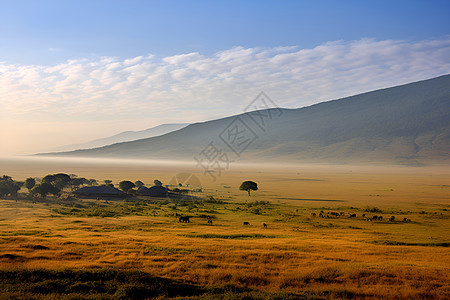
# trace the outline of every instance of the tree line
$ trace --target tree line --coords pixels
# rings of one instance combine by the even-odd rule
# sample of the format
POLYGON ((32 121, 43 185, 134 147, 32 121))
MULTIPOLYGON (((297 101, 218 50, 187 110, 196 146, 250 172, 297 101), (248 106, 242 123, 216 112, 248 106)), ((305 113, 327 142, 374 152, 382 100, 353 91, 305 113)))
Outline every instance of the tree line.
MULTIPOLYGON (((49 195, 60 196, 64 190, 72 192, 84 186, 109 186, 114 187, 112 180, 108 179, 100 182, 95 179, 88 179, 83 177, 79 177, 75 174, 55 173, 57 174, 49 174, 41 178, 43 179, 30 177, 23 181, 16 181, 11 176, 3 175, 0 179, 0 197, 10 196, 14 199, 17 199, 18 193, 21 189, 23 187, 27 188, 29 195, 33 197, 38 196, 45 198, 49 195)), ((138 180, 135 182, 124 180, 119 183, 119 189, 127 193, 131 193, 135 187, 138 188, 145 185, 142 181, 138 180)), ((154 185, 159 186, 163 186, 160 180, 154 180, 154 185)))

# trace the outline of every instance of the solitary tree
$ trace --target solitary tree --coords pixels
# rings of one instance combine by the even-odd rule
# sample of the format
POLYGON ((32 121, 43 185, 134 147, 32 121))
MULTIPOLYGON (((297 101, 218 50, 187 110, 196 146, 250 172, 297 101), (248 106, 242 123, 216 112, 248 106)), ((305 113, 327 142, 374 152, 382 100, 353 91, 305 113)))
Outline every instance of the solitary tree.
POLYGON ((256 183, 252 181, 244 181, 239 188, 240 190, 247 191, 249 196, 250 196, 250 191, 253 190, 255 191, 258 190, 257 183, 256 183))
POLYGON ((108 186, 113 186, 112 181, 113 180, 104 180, 105 185, 108 186))
POLYGON ((25 180, 25 186, 29 191, 29 193, 34 186, 35 186, 36 182, 34 178, 30 177, 25 180))
POLYGON ((154 179, 154 185, 157 186, 162 186, 162 182, 156 179, 155 181, 154 179))
POLYGON ((135 187, 135 184, 133 182, 129 181, 121 181, 119 184, 119 188, 125 192, 127 193, 129 190, 135 187))

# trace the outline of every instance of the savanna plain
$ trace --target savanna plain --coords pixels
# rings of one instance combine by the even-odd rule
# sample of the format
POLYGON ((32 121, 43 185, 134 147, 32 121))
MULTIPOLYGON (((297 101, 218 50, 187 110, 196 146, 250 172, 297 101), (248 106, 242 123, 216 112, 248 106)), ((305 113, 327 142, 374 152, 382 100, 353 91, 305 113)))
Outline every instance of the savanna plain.
POLYGON ((110 179, 116 186, 121 180, 141 181, 150 187, 154 180, 188 191, 178 196, 162 198, 131 196, 125 199, 76 198, 68 191, 59 197, 51 196, 37 200, 29 197, 26 188, 21 189, 17 198, 5 197, 0 202, 0 297, 4 299, 134 299, 138 298, 217 299, 344 299, 373 298, 396 299, 450 299, 450 293, 450 173, 445 166, 413 167, 337 165, 232 165, 220 174, 205 174, 192 164, 66 161, 30 160, 2 160, 0 172, 22 181, 29 177, 39 177, 60 172, 101 181, 110 179), (259 189, 248 194, 238 188, 244 180, 256 181, 259 189), (179 222, 179 216, 191 216, 190 222, 179 222))

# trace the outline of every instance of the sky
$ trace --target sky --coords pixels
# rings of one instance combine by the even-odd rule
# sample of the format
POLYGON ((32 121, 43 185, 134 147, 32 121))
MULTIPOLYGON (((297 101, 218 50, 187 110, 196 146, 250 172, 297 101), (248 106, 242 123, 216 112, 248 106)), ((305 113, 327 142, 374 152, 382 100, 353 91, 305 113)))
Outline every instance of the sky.
POLYGON ((450 74, 450 1, 382 1, 267 1, 194 1, 100 1, 45 1, 0 0, 0 156, 37 153, 68 144, 79 143, 129 130, 141 130, 164 123, 199 122, 241 113, 262 90, 280 107, 296 108, 377 89, 450 74))

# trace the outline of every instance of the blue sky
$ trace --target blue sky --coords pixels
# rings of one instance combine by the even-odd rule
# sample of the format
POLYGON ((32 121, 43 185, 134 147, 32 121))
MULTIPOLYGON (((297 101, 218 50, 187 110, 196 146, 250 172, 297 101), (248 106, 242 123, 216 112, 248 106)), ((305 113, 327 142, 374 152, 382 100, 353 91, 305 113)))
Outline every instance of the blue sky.
POLYGON ((174 1, 40 1, 0 0, 0 140, 10 142, 1 144, 0 156, 45 151, 66 144, 79 143, 129 130, 141 130, 164 123, 203 121, 240 113, 262 90, 281 107, 295 108, 373 90, 439 76, 450 72, 450 1, 174 1))
POLYGON ((438 38, 448 35, 450 30, 450 1, 263 1, 110 1, 59 1, 31 1, 1 1, 0 12, 0 60, 14 63, 37 64, 51 64, 69 59, 101 56, 132 57, 148 53, 160 56, 166 56, 192 52, 200 52, 206 55, 236 46, 257 47, 298 46, 304 48, 311 48, 327 41, 344 40, 355 40, 365 37, 380 40, 390 39, 399 40, 418 40, 438 38))

